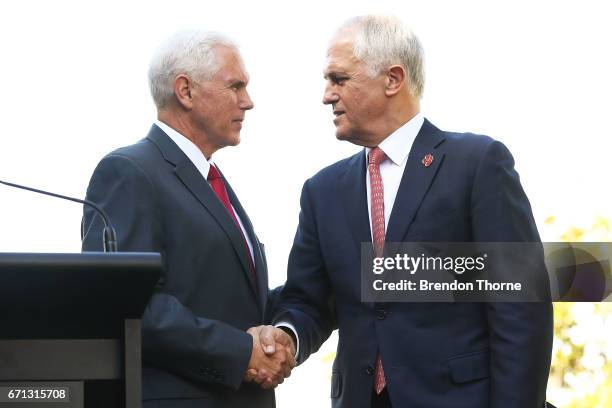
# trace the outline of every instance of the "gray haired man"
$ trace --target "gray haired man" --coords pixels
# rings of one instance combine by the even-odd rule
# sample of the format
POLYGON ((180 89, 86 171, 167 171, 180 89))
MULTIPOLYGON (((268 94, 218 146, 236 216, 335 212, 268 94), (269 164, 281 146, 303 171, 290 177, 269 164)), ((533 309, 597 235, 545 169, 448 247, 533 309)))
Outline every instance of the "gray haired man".
MULTIPOLYGON (((119 249, 123 251, 153 251, 162 253, 165 271, 147 308, 142 322, 143 356, 143 394, 146 407, 200 408, 205 407, 275 407, 273 387, 290 374, 295 362, 290 340, 284 332, 276 330, 276 353, 266 356, 260 344, 255 326, 262 325, 274 299, 274 292, 269 292, 265 254, 250 220, 232 188, 213 160, 213 154, 222 147, 238 145, 246 112, 254 107, 246 88, 250 79, 236 45, 222 35, 204 32, 183 32, 174 36, 161 46, 150 64, 149 82, 158 117, 147 136, 136 144, 118 149, 104 157, 93 173, 87 192, 87 199, 99 203, 112 218, 116 226, 119 249), (262 389, 248 372, 264 372, 269 380, 262 389)), ((85 208, 83 230, 83 250, 100 251, 99 238, 103 227, 100 219, 85 208)))
MULTIPOLYGON (((350 20, 337 31, 328 48, 323 101, 333 112, 337 138, 364 147, 356 154, 325 168, 306 181, 302 191, 299 223, 288 263, 288 274, 275 324, 294 331, 300 363, 317 350, 335 328, 339 334, 338 352, 332 369, 331 394, 333 408, 536 408, 544 405, 552 342, 552 308, 550 303, 412 303, 363 302, 361 298, 361 250, 363 242, 371 242, 375 253, 381 254, 384 242, 505 242, 540 241, 530 206, 519 180, 510 151, 501 143, 487 136, 443 131, 424 118, 419 107, 424 84, 422 47, 415 35, 394 17, 364 16, 350 20)), ((269 327, 261 330, 262 343, 268 345, 269 327)))

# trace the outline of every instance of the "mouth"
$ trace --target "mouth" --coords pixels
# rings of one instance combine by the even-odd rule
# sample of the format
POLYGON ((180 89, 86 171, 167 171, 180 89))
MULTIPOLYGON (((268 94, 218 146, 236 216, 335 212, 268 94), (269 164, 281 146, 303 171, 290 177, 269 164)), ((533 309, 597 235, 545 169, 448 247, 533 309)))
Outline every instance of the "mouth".
POLYGON ((234 126, 236 130, 237 129, 242 129, 244 119, 236 119, 232 120, 232 126, 234 126))
POLYGON ((334 110, 333 112, 334 116, 333 123, 337 126, 338 126, 338 122, 339 118, 341 118, 345 113, 344 111, 338 110, 334 110))

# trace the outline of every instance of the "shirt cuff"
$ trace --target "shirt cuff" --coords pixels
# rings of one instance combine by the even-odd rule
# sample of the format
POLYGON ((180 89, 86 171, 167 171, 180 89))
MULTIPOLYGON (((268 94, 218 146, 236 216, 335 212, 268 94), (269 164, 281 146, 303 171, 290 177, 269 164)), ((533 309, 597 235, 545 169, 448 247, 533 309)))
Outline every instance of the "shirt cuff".
POLYGON ((292 324, 287 321, 281 321, 277 323, 276 322, 275 327, 280 328, 284 328, 288 329, 293 333, 294 337, 296 340, 296 350, 295 357, 296 361, 299 354, 299 337, 295 328, 292 324))

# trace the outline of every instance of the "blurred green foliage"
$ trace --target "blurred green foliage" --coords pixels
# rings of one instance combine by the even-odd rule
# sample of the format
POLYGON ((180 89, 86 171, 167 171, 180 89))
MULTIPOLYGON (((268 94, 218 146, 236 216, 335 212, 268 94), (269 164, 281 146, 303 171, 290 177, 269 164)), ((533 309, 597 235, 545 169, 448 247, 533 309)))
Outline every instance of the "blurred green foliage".
MULTIPOLYGON (((612 302, 594 303, 583 303, 554 303, 554 336, 552 364, 548 387, 548 399, 559 408, 612 408, 612 302)), ((597 217, 591 226, 587 228, 572 226, 566 227, 558 238, 562 241, 571 242, 612 242, 612 232, 609 221, 603 217, 597 217)), ((553 216, 545 220, 545 227, 555 228, 556 221, 553 216)))

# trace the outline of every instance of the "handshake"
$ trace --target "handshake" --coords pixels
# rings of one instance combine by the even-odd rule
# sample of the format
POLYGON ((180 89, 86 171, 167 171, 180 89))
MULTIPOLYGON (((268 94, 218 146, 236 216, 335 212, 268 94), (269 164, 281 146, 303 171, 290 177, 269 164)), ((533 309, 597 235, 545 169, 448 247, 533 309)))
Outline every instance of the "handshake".
POLYGON ((253 337, 253 345, 251 357, 243 380, 250 382, 253 381, 265 389, 275 388, 278 384, 283 383, 284 379, 290 376, 292 370, 296 365, 295 356, 296 350, 294 342, 291 336, 282 330, 273 326, 260 326, 250 328, 247 332, 253 337))

